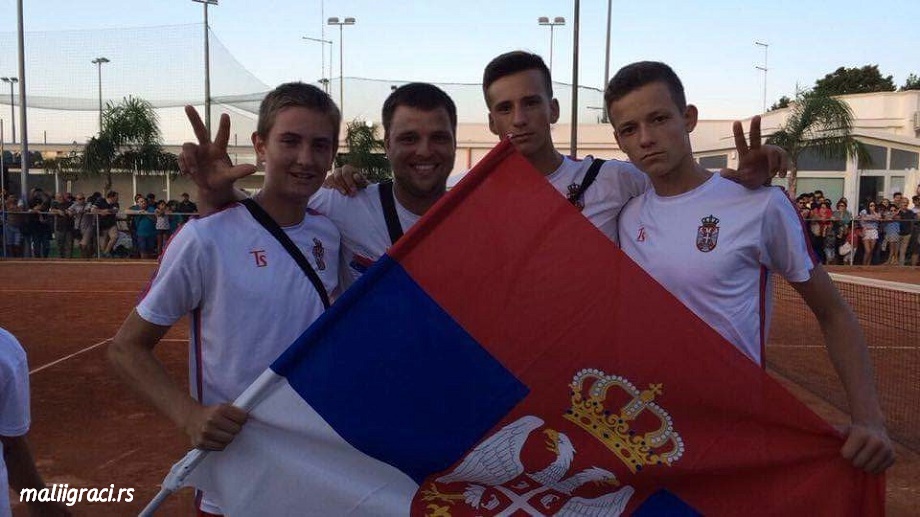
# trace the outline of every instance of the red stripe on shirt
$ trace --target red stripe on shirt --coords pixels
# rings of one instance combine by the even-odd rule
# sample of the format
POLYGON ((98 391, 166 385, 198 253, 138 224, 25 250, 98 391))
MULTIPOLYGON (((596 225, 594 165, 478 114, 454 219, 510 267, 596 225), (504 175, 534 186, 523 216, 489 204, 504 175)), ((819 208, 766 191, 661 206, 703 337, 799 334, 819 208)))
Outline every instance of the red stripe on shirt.
POLYGON ((197 399, 199 403, 203 403, 203 367, 202 350, 201 327, 201 309, 197 308, 192 311, 192 316, 194 332, 194 337, 192 345, 194 348, 195 353, 196 389, 197 399))

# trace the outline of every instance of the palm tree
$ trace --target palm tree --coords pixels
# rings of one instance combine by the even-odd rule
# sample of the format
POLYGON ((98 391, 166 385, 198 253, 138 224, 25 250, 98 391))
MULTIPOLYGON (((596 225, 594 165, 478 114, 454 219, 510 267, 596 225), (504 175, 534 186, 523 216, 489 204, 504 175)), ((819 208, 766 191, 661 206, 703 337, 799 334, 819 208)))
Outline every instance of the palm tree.
POLYGON ((389 162, 382 152, 384 148, 384 142, 376 138, 377 128, 376 124, 369 124, 362 120, 355 120, 347 124, 346 131, 346 144, 349 150, 347 154, 340 154, 337 158, 337 165, 341 166, 346 163, 363 171, 369 181, 376 183, 391 178, 392 174, 389 162))
POLYGON ((156 113, 150 102, 134 97, 127 97, 117 104, 109 102, 103 113, 103 127, 99 135, 91 138, 85 146, 83 160, 84 170, 89 173, 106 175, 104 191, 111 189, 113 171, 162 172, 176 172, 178 168, 175 156, 163 151, 160 143, 161 137, 156 113))
POLYGON ((798 162, 803 153, 807 151, 825 159, 845 159, 856 157, 860 168, 865 168, 872 163, 868 151, 852 134, 853 113, 846 103, 834 97, 812 91, 798 95, 796 100, 791 104, 791 111, 784 125, 767 139, 767 143, 779 146, 786 151, 790 159, 788 189, 790 196, 795 197, 798 162))

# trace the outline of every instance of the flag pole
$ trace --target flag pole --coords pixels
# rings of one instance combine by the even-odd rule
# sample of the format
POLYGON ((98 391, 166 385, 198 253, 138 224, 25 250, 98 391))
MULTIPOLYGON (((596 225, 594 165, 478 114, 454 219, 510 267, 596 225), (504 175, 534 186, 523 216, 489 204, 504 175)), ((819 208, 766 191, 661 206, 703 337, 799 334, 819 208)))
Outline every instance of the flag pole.
MULTIPOLYGON (((152 517, 160 505, 173 493, 183 486, 186 480, 193 470, 212 452, 219 452, 200 449, 192 449, 181 460, 174 464, 162 482, 161 489, 140 513, 138 517, 152 517)), ((263 400, 268 393, 282 378, 268 367, 234 402, 233 405, 247 412, 251 411, 253 407, 263 400)))

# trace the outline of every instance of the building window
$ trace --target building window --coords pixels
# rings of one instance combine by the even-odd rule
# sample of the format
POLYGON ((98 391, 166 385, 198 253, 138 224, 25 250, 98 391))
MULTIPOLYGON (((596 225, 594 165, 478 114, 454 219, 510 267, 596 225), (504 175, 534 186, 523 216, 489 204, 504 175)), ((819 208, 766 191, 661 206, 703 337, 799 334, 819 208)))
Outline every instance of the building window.
POLYGON ((870 163, 864 168, 867 170, 887 170, 887 153, 888 149, 885 147, 862 143, 868 152, 870 163))
POLYGON ((797 165, 799 171, 846 171, 846 158, 841 158, 829 159, 822 156, 810 148, 807 148, 798 155, 797 165))
POLYGON ((917 152, 906 151, 904 150, 892 148, 890 169, 894 170, 917 169, 920 156, 917 152))
POLYGON ((726 168, 728 163, 728 159, 727 155, 720 155, 700 157, 698 161, 701 166, 707 169, 721 169, 726 168))

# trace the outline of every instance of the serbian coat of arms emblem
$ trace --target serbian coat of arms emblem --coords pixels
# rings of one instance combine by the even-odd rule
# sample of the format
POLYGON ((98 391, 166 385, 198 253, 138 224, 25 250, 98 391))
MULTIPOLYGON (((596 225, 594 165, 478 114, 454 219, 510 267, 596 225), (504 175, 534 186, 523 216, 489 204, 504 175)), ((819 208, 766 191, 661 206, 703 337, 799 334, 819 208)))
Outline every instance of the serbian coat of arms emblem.
POLYGON ((662 393, 662 385, 654 384, 642 391, 625 378, 595 369, 585 369, 576 374, 570 386, 572 403, 562 419, 576 425, 568 431, 584 430, 570 436, 562 431, 544 426, 544 420, 534 415, 525 415, 506 425, 479 444, 450 472, 423 484, 414 514, 432 517, 456 517, 470 515, 485 517, 518 515, 570 517, 593 515, 620 516, 635 491, 633 487, 621 484, 607 460, 618 458, 634 474, 655 466, 670 466, 682 456, 685 448, 669 414, 653 400, 662 393), (595 454, 588 464, 576 468, 576 443, 593 439, 597 439, 611 456, 595 454), (524 452, 533 432, 541 428, 550 456, 545 461, 533 463, 534 457, 524 452), (646 428, 637 427, 640 421, 651 426, 646 428), (608 464, 603 467, 594 463, 608 464))
POLYGON ((719 219, 712 215, 710 215, 701 219, 701 226, 698 227, 698 232, 696 240, 696 246, 700 252, 711 252, 717 245, 719 233, 719 219))

